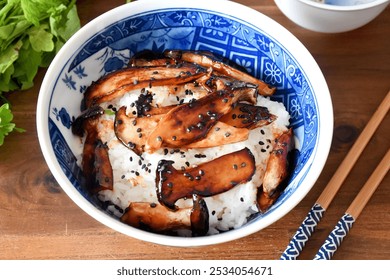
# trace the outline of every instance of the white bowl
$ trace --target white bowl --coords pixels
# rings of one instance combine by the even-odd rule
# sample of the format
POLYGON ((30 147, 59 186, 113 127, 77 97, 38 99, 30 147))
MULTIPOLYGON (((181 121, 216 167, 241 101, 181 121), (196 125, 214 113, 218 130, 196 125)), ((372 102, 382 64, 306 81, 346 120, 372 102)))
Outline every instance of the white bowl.
POLYGON ((356 29, 365 25, 371 21, 381 13, 386 8, 390 1, 388 0, 377 0, 367 3, 348 6, 342 6, 318 3, 311 0, 275 0, 276 4, 279 8, 290 20, 304 28, 314 31, 326 33, 337 33, 349 31, 356 29))
POLYGON ((52 62, 42 83, 37 106, 37 126, 40 145, 46 161, 52 173, 62 188, 75 203, 95 219, 117 231, 132 237, 155 243, 176 246, 197 246, 214 244, 234 240, 261 230, 282 217, 302 200, 315 183, 326 161, 330 147, 333 129, 333 111, 328 87, 321 71, 310 53, 295 37, 279 24, 262 14, 245 6, 229 1, 204 1, 151 0, 134 2, 119 7, 100 16, 87 24, 66 43, 52 62), (284 103, 291 116, 291 122, 296 138, 296 145, 299 150, 296 159, 296 167, 285 190, 269 211, 256 217, 240 228, 215 235, 189 238, 169 236, 147 232, 122 223, 111 214, 102 209, 96 199, 89 194, 83 187, 81 170, 77 163, 76 155, 80 153, 80 139, 72 134, 70 127, 75 118, 80 114, 80 104, 86 87, 105 73, 123 66, 131 55, 145 49, 161 50, 168 49, 189 49, 214 51, 243 66, 252 74, 277 87, 277 94, 271 98, 284 103))

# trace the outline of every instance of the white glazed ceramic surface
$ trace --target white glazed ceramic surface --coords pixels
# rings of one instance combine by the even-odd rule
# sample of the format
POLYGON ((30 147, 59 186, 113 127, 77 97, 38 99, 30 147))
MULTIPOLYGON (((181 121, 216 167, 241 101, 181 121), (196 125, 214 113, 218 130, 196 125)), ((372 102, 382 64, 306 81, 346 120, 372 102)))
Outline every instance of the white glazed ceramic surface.
POLYGON ((121 233, 146 241, 173 246, 195 246, 215 244, 229 241, 243 237, 260 230, 281 218, 300 202, 315 183, 326 161, 331 143, 333 127, 333 111, 328 87, 320 69, 306 48, 290 33, 276 22, 256 11, 234 2, 221 0, 205 1, 148 0, 129 3, 104 14, 87 24, 66 43, 50 65, 41 87, 37 108, 37 126, 40 145, 49 168, 60 185, 73 201, 90 215, 102 223, 121 233), (284 103, 291 116, 291 122, 296 138, 296 145, 299 151, 296 158, 296 167, 287 187, 276 203, 267 213, 258 215, 241 228, 211 236, 187 238, 169 236, 147 232, 124 224, 101 207, 100 203, 84 189, 82 172, 76 161, 76 155, 80 153, 80 139, 72 134, 70 129, 73 121, 80 113, 80 106, 84 91, 94 81, 103 75, 126 65, 131 55, 145 49, 160 51, 172 49, 211 50, 245 67, 249 73, 277 87, 277 92, 273 99, 284 103))
POLYGON ((275 2, 279 8, 290 20, 304 28, 314 31, 326 33, 334 33, 345 32, 353 30, 363 26, 370 22, 384 10, 390 2, 390 0, 378 0, 368 3, 350 6, 340 6, 320 3, 310 0, 275 0, 275 2))

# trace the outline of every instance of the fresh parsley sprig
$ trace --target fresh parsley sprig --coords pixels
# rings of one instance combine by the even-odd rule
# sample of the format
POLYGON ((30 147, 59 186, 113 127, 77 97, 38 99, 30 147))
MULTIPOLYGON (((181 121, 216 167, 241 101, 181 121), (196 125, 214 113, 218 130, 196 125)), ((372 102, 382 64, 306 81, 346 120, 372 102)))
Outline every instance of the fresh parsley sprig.
POLYGON ((38 71, 39 67, 47 67, 58 51, 63 45, 80 27, 80 21, 78 17, 75 0, 0 0, 0 105, 4 103, 1 107, 2 113, 0 120, 0 147, 3 143, 4 137, 14 130, 18 130, 11 121, 13 116, 9 105, 5 100, 3 93, 18 90, 24 90, 32 87, 34 78, 38 71))

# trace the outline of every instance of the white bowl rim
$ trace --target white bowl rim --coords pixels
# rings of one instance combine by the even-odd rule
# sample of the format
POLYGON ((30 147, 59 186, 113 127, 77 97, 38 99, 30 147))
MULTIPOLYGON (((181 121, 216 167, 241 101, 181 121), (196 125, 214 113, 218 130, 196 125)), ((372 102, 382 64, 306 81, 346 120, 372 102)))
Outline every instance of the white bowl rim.
POLYGON ((321 173, 327 159, 331 144, 333 131, 333 108, 328 87, 322 72, 313 57, 302 43, 290 32, 274 20, 253 9, 238 3, 224 0, 223 6, 214 0, 211 5, 209 0, 190 1, 164 0, 150 0, 146 1, 138 1, 125 4, 111 10, 99 16, 88 23, 66 43, 50 65, 42 83, 37 105, 37 128, 39 141, 43 155, 53 175, 67 195, 83 210, 92 217, 103 224, 128 236, 152 243, 180 247, 187 247, 213 245, 238 239, 254 233, 266 227, 275 222, 292 210, 306 195, 313 186, 321 173), (51 86, 59 68, 63 68, 61 62, 63 54, 67 59, 70 51, 79 47, 78 41, 83 41, 84 36, 89 34, 91 29, 96 30, 95 23, 100 28, 118 21, 126 12, 126 17, 136 15, 139 11, 144 12, 148 11, 147 4, 161 8, 190 7, 203 9, 207 11, 215 11, 212 7, 217 7, 217 13, 222 13, 238 19, 240 14, 246 16, 245 22, 259 28, 269 30, 265 32, 270 35, 269 31, 276 28, 280 31, 277 35, 278 40, 284 46, 288 42, 300 47, 289 51, 306 59, 298 62, 303 69, 311 69, 310 73, 306 73, 308 77, 315 78, 317 88, 321 89, 321 94, 316 96, 316 103, 326 104, 318 108, 320 116, 328 117, 328 121, 323 121, 318 129, 319 135, 326 134, 330 137, 317 138, 318 143, 311 156, 317 158, 316 166, 308 171, 310 175, 306 175, 305 182, 306 188, 298 187, 293 194, 270 215, 263 218, 261 223, 252 223, 238 229, 215 235, 191 238, 185 237, 175 237, 147 232, 127 225, 110 217, 107 213, 100 211, 78 192, 63 172, 55 156, 48 131, 49 107, 50 99, 46 97, 45 89, 51 86), (329 108, 330 115, 323 111, 325 107, 329 108), (76 48, 70 47, 74 43, 76 48), (267 26, 263 23, 267 21, 267 26))
POLYGON ((335 5, 320 3, 310 0, 296 0, 308 5, 317 8, 321 10, 326 10, 338 12, 350 12, 368 9, 381 5, 385 3, 390 3, 390 0, 376 0, 372 2, 359 4, 356 5, 344 6, 335 5))

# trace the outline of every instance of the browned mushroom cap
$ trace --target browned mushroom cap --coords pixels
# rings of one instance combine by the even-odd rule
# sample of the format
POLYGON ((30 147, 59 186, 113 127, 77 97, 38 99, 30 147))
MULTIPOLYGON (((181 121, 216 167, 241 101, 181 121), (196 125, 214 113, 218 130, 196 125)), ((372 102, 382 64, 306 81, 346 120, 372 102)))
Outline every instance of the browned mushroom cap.
POLYGON ((167 57, 162 54, 154 52, 150 50, 146 50, 139 52, 133 56, 131 58, 129 62, 129 66, 133 67, 136 66, 164 66, 173 64, 177 64, 175 60, 167 57))
POLYGON ((152 153, 163 146, 174 147, 181 147, 200 140, 206 136, 208 132, 222 116, 231 110, 234 103, 242 99, 256 101, 254 88, 241 88, 238 89, 214 92, 190 103, 183 104, 169 111, 161 120, 146 142, 145 149, 148 153, 152 153))
POLYGON ((258 206, 261 211, 266 211, 274 202, 279 197, 280 191, 278 191, 278 188, 287 177, 290 174, 289 161, 288 153, 294 149, 294 145, 292 129, 290 128, 289 130, 283 133, 275 140, 275 144, 268 160, 267 166, 264 175, 262 186, 259 191, 258 200, 258 206))
POLYGON ((168 57, 175 59, 189 62, 194 63, 203 67, 207 68, 211 67, 216 71, 223 74, 234 78, 240 81, 243 81, 247 83, 251 83, 257 85, 260 94, 267 96, 273 95, 276 89, 273 87, 271 87, 264 82, 249 75, 226 64, 221 61, 216 60, 216 58, 209 54, 202 52, 186 51, 174 50, 170 50, 163 53, 168 57))
POLYGON ((76 135, 81 137, 84 135, 85 127, 85 123, 90 119, 96 118, 104 114, 104 110, 102 107, 98 106, 94 106, 87 109, 83 112, 82 112, 80 116, 76 118, 76 119, 72 124, 72 133, 76 135))
POLYGON ((158 165, 156 172, 156 190, 159 201, 168 207, 174 209, 176 201, 181 198, 190 198, 194 193, 203 197, 212 196, 229 190, 239 184, 250 181, 255 171, 255 160, 253 155, 248 148, 247 148, 228 154, 186 170, 177 170, 172 166, 173 161, 161 160, 158 165))
POLYGON ((224 122, 232 126, 239 128, 246 128, 250 129, 267 125, 273 122, 277 117, 274 115, 269 113, 268 108, 245 103, 238 103, 233 105, 233 109, 221 118, 221 122, 224 122))
POLYGON ((203 69, 192 64, 183 64, 178 67, 174 66, 140 67, 132 67, 119 70, 109 74, 101 78, 96 82, 92 83, 88 88, 84 95, 86 107, 96 104, 109 101, 121 96, 126 93, 134 89, 149 88, 153 86, 181 84, 195 80, 205 74, 203 69))
POLYGON ((176 211, 173 211, 160 204, 143 202, 132 202, 120 219, 123 222, 134 227, 156 232, 169 232, 174 230, 183 229, 193 230, 192 231, 193 236, 201 236, 207 234, 209 227, 209 215, 206 203, 203 200, 195 197, 193 207, 177 209, 176 211))
POLYGON ((206 203, 202 198, 197 195, 193 194, 193 205, 190 217, 191 223, 192 235, 195 236, 202 236, 206 235, 209 229, 209 213, 208 208, 206 203))

